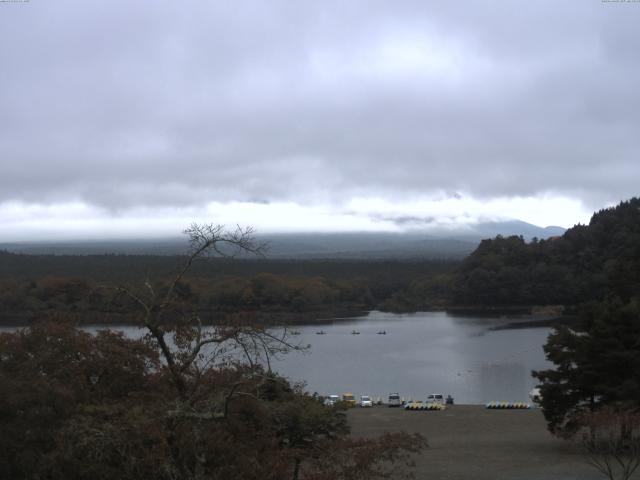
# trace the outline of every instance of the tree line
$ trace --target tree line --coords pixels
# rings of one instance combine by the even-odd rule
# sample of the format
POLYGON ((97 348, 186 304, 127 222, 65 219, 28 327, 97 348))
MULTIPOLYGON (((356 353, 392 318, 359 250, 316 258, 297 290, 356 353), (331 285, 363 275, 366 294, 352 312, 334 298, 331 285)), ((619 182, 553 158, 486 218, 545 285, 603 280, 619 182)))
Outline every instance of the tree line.
MULTIPOLYGON (((400 310, 437 308, 445 303, 448 293, 446 285, 457 263, 446 261, 353 261, 240 259, 235 261, 225 258, 206 258, 193 265, 190 277, 181 279, 176 290, 183 307, 198 311, 206 323, 220 316, 237 311, 252 312, 261 321, 267 323, 307 322, 318 316, 326 317, 335 314, 357 314, 371 309, 400 310)), ((33 256, 0 252, 0 321, 6 324, 27 323, 32 319, 57 312, 75 315, 81 321, 91 323, 126 323, 130 312, 129 303, 102 286, 110 284, 135 284, 150 279, 159 288, 171 281, 170 268, 184 261, 184 257, 126 256, 112 255, 55 257, 51 255, 33 256)))
POLYGON ((592 299, 602 299, 613 295, 627 302, 640 292, 640 199, 634 198, 617 205, 594 213, 588 225, 577 225, 566 231, 563 236, 542 240, 525 241, 522 237, 514 236, 484 240, 472 254, 464 260, 457 272, 453 285, 452 304, 473 305, 577 305, 592 299))

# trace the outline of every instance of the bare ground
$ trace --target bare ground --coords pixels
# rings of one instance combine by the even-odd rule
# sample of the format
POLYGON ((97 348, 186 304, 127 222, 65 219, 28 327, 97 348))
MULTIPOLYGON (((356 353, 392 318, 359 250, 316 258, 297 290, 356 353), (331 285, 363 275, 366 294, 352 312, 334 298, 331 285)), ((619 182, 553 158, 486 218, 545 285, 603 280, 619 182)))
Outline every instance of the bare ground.
POLYGON ((376 436, 386 432, 405 431, 411 433, 419 433, 428 439, 429 448, 415 458, 416 464, 415 475, 417 479, 478 480, 594 480, 605 478, 591 466, 576 446, 555 438, 548 433, 541 410, 490 410, 481 406, 455 405, 444 411, 409 411, 381 406, 368 409, 355 408, 349 411, 348 416, 353 435, 365 437, 376 436))

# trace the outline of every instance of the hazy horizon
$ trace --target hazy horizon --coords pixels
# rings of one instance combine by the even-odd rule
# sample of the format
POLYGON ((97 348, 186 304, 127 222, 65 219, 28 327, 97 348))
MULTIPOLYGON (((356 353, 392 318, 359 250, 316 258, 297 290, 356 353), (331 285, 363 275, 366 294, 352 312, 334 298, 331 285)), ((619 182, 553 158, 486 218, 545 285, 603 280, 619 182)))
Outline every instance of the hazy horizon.
MULTIPOLYGON (((254 229, 257 238, 315 238, 343 236, 349 237, 368 236, 413 237, 411 238, 473 240, 492 237, 498 234, 503 235, 522 235, 526 238, 536 237, 543 238, 559 234, 567 229, 556 225, 541 226, 518 220, 508 220, 501 222, 488 222, 471 224, 453 225, 443 228, 384 230, 314 230, 303 231, 286 230, 274 231, 254 229)), ((48 237, 17 239, 0 239, 0 245, 19 244, 68 244, 97 243, 155 242, 162 243, 187 241, 182 230, 189 225, 184 225, 183 229, 172 233, 162 234, 152 231, 145 236, 140 230, 129 236, 120 232, 109 234, 99 231, 92 235, 77 235, 67 232, 57 236, 53 235, 48 237)), ((233 230, 237 225, 223 225, 229 230, 233 230)))

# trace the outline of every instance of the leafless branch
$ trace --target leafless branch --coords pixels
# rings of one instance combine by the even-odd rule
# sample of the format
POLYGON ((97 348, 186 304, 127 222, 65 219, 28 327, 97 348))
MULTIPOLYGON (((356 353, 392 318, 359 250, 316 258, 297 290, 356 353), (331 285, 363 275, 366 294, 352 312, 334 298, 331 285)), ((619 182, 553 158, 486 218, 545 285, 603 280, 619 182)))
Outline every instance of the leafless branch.
MULTIPOLYGON (((180 283, 192 268, 197 259, 211 255, 225 257, 234 257, 241 254, 263 255, 267 245, 256 242, 254 228, 237 226, 232 230, 226 230, 223 225, 193 223, 184 232, 189 240, 189 251, 183 264, 163 291, 159 291, 147 276, 141 287, 142 292, 137 292, 132 288, 122 286, 114 288, 117 292, 126 296, 139 306, 144 315, 142 323, 147 328, 149 335, 158 346, 183 401, 194 391, 202 375, 200 360, 208 345, 220 346, 232 343, 243 351, 245 356, 244 360, 252 367, 257 365, 264 354, 269 370, 271 369, 270 356, 301 348, 287 341, 286 329, 281 336, 277 336, 261 328, 249 325, 237 324, 224 325, 205 330, 199 317, 195 315, 186 323, 165 322, 164 318, 172 314, 177 301, 176 291, 180 283), (174 344, 170 344, 165 335, 173 331, 174 344)), ((211 358, 204 362, 204 367, 211 364, 211 358)))
POLYGON ((582 433, 581 442, 588 459, 588 463, 594 467, 610 480, 628 480, 640 466, 640 415, 638 411, 607 406, 584 415, 580 420, 584 429, 582 433))

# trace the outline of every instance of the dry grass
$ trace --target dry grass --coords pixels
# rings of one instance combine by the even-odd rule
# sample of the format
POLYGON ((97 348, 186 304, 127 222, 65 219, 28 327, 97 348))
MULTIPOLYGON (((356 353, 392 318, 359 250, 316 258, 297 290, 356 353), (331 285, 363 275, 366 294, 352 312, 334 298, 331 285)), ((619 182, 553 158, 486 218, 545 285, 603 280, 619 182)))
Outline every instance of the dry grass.
POLYGON ((488 410, 481 406, 460 406, 456 405, 444 411, 407 411, 395 408, 377 407, 370 409, 353 409, 348 413, 353 435, 366 437, 388 432, 405 431, 425 435, 431 447, 416 459, 416 479, 445 480, 595 480, 604 478, 586 460, 579 450, 568 443, 553 437, 547 432, 544 419, 540 410, 488 410))

